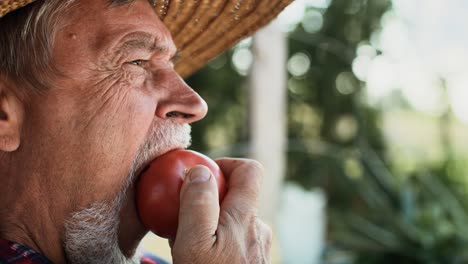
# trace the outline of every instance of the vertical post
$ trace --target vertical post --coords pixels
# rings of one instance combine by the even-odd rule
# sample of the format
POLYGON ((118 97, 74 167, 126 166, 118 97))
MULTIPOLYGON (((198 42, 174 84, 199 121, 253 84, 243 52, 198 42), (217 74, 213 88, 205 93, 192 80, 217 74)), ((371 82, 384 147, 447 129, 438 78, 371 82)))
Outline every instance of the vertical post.
POLYGON ((281 31, 278 24, 273 22, 255 35, 253 41, 253 48, 254 62, 252 68, 250 79, 250 100, 251 122, 250 126, 251 132, 251 157, 261 162, 265 168, 265 176, 260 198, 260 214, 263 219, 272 224, 275 222, 281 188, 285 172, 285 153, 287 133, 286 111, 286 78, 287 42, 285 33, 281 31))

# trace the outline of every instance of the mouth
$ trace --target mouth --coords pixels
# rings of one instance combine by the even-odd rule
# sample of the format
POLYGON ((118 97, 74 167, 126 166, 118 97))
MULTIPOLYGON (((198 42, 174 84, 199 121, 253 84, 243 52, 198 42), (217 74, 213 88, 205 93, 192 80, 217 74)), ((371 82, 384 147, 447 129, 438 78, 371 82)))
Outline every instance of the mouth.
POLYGON ((135 176, 133 180, 133 184, 136 184, 141 176, 149 167, 152 161, 161 156, 171 151, 178 149, 184 149, 184 146, 174 146, 158 152, 157 152, 152 155, 151 155, 140 164, 138 165, 136 170, 135 172, 135 176))

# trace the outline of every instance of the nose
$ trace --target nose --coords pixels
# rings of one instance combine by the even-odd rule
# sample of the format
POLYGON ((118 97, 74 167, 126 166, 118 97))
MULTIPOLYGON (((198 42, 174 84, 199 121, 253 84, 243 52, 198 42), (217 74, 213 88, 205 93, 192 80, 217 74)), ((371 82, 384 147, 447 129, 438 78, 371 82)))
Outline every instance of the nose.
POLYGON ((176 121, 179 123, 192 123, 201 119, 206 115, 208 108, 206 103, 198 93, 197 93, 189 86, 185 82, 173 69, 171 72, 166 75, 167 79, 166 80, 167 82, 164 86, 163 91, 160 91, 162 96, 159 98, 155 115, 162 119, 171 119, 176 121))

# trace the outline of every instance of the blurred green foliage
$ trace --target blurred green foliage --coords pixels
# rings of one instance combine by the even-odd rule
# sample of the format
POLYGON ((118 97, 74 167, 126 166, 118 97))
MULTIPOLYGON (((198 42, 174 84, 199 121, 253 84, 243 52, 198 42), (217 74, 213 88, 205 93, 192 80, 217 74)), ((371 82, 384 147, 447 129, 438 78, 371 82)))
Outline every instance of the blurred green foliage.
MULTIPOLYGON (((352 70, 352 63, 359 45, 369 44, 373 33, 379 31, 381 17, 391 6, 390 0, 334 0, 326 10, 309 6, 303 20, 289 33, 288 121, 287 180, 297 182, 306 188, 320 187, 327 191, 329 222, 329 240, 330 248, 325 255, 325 263, 468 263, 468 254, 463 250, 468 241, 468 216, 462 188, 456 185, 460 182, 453 174, 459 166, 448 152, 446 162, 425 168, 411 175, 395 175, 399 171, 388 156, 380 125, 381 113, 379 109, 369 107, 363 99, 363 83, 357 79, 352 70), (346 252, 346 261, 338 261, 332 255, 337 252, 346 252)), ((210 110, 208 116, 193 126, 193 148, 206 153, 244 157, 248 154, 249 133, 248 128, 248 82, 246 77, 234 67, 232 60, 235 49, 221 55, 186 81, 207 100, 210 110)))
POLYGON ((233 50, 219 56, 207 66, 195 74, 190 77, 187 81, 208 103, 209 109, 208 115, 203 119, 193 125, 192 135, 193 139, 192 148, 208 153, 214 149, 220 148, 228 146, 228 154, 241 157, 246 155, 244 149, 249 136, 248 125, 248 96, 246 84, 246 77, 239 74, 234 68, 231 62, 233 50))

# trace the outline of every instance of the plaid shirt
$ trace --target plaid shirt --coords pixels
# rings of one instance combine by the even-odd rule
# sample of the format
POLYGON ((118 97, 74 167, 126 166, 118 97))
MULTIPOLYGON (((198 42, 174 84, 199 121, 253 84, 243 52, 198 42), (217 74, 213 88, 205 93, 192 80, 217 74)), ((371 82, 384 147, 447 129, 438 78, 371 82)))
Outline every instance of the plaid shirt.
MULTIPOLYGON (((52 262, 42 255, 27 247, 14 242, 9 241, 0 239, 0 264, 52 264, 52 262)), ((165 261, 153 255, 148 254, 141 259, 141 264, 168 264, 165 261)))
POLYGON ((5 240, 0 239, 0 264, 7 264, 11 263, 18 264, 52 264, 52 262, 42 255, 29 248, 16 243, 5 240))

